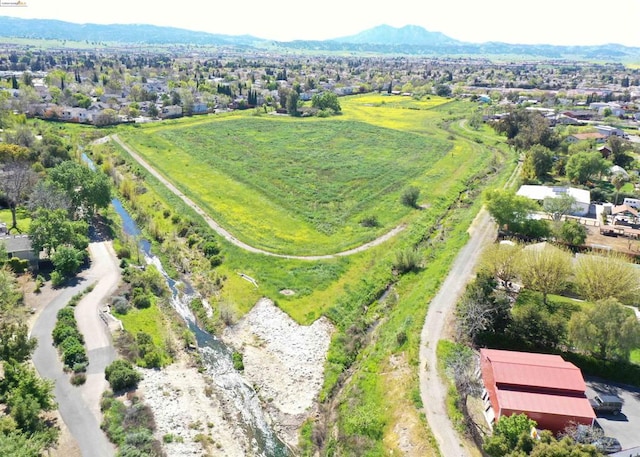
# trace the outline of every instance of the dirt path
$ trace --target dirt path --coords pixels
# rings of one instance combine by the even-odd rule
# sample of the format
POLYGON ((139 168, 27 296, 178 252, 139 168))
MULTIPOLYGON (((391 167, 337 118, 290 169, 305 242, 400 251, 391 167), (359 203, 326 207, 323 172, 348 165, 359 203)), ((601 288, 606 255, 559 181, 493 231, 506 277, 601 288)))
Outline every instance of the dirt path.
POLYGON ((438 342, 442 337, 446 321, 461 294, 474 273, 476 262, 483 248, 495 239, 496 227, 492 222, 488 213, 483 208, 477 216, 470 230, 470 239, 458 255, 448 275, 437 294, 430 303, 421 335, 419 375, 421 396, 429 425, 435 437, 442 455, 446 457, 463 456, 470 456, 469 452, 461 441, 448 416, 445 403, 447 387, 438 374, 436 350, 438 342))
POLYGON ((119 138, 116 133, 110 137, 129 153, 128 154, 172 192, 180 198, 203 218, 207 224, 221 236, 231 243, 247 251, 270 256, 289 259, 308 260, 323 260, 352 255, 366 250, 381 244, 392 238, 405 229, 406 225, 402 224, 398 226, 381 236, 372 241, 352 249, 333 254, 310 256, 300 256, 275 253, 251 246, 236 238, 229 232, 214 220, 194 202, 190 198, 185 195, 119 138))

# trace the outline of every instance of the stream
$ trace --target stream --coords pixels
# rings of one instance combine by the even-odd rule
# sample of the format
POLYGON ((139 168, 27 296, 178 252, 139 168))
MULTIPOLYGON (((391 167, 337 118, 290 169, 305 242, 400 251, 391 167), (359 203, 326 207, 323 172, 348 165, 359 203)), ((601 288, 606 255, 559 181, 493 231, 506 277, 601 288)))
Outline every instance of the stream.
MULTIPOLYGON (((140 250, 144 253, 146 263, 155 266, 165 279, 171 293, 171 304, 182 317, 196 337, 197 345, 202 358, 206 373, 218 388, 218 393, 235 411, 235 419, 242 428, 250 443, 255 456, 266 457, 288 457, 292 454, 287 447, 277 436, 270 425, 269 420, 262 408, 260 400, 254 389, 233 366, 232 355, 233 351, 217 337, 198 327, 196 320, 189 307, 191 300, 196 297, 196 293, 186 281, 180 283, 169 277, 160 260, 152 251, 152 244, 143 237, 137 224, 119 200, 115 198, 111 201, 113 207, 122 220, 122 226, 125 234, 136 239, 140 250)), ((91 169, 95 170, 95 166, 89 157, 82 153, 82 159, 91 169)))

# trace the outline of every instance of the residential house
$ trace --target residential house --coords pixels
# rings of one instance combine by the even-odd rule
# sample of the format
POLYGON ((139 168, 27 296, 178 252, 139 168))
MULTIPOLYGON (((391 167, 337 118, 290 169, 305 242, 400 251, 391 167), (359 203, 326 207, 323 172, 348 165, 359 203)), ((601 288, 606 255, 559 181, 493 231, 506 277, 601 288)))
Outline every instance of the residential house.
POLYGON ((163 107, 161 112, 160 115, 162 118, 170 118, 181 117, 183 113, 182 108, 180 105, 170 105, 163 107))
POLYGON ((487 349, 480 349, 480 369, 484 390, 483 394, 485 417, 491 427, 502 418, 516 414, 524 414, 537 423, 538 428, 549 430, 556 434, 561 433, 568 425, 576 423, 593 426, 596 416, 586 396, 586 386, 580 369, 573 364, 564 360, 558 355, 487 349))
POLYGON ((607 136, 601 133, 597 132, 591 132, 587 133, 578 133, 570 135, 565 140, 570 143, 576 143, 581 141, 585 141, 589 140, 594 141, 597 143, 604 143, 607 137, 607 136))

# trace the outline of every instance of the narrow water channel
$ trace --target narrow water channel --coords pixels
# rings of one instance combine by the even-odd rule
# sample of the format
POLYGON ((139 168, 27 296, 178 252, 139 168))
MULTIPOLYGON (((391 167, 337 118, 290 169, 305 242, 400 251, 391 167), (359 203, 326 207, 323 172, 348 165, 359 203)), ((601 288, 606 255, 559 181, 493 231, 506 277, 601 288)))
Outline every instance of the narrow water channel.
MULTIPOLYGON (((236 413, 234 418, 244 431, 252 447, 253 455, 263 457, 288 457, 292 455, 287 447, 275 434, 263 409, 257 394, 253 388, 233 366, 232 350, 217 337, 199 328, 189 306, 190 301, 195 297, 191 287, 185 283, 185 287, 178 287, 178 283, 167 274, 159 258, 152 253, 151 243, 142 237, 141 230, 119 200, 114 198, 111 204, 122 220, 122 226, 125 234, 136 239, 147 264, 153 264, 163 276, 172 294, 171 304, 182 317, 196 337, 198 349, 201 354, 206 373, 218 388, 218 393, 226 399, 228 404, 233 405, 236 413)), ((82 158, 90 168, 95 170, 95 166, 89 157, 83 154, 82 158)))

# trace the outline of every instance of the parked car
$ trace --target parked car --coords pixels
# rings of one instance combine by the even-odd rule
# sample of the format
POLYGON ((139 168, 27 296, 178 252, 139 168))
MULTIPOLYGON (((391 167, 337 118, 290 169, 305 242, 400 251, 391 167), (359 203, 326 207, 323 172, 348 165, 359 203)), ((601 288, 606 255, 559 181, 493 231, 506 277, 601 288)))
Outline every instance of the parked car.
POLYGON ((593 409, 596 414, 611 414, 616 415, 620 413, 622 409, 623 401, 621 398, 615 395, 604 395, 598 394, 593 399, 588 399, 593 409))
POLYGON ((603 453, 609 454, 621 451, 622 447, 618 439, 611 437, 605 436, 590 444, 595 446, 597 450, 603 453))

